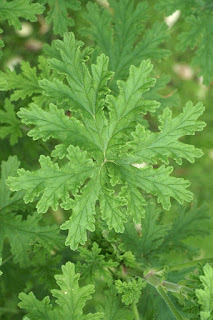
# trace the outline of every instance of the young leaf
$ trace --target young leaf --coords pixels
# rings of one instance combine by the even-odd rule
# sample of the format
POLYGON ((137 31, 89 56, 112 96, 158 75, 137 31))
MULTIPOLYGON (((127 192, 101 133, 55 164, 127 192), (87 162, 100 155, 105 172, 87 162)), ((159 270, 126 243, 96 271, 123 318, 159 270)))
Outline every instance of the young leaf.
POLYGON ((109 268, 115 268, 119 264, 115 261, 110 260, 112 259, 106 260, 106 257, 102 254, 100 254, 101 250, 96 242, 94 242, 92 247, 91 250, 81 247, 79 249, 81 259, 82 257, 85 261, 86 262, 83 264, 77 264, 77 270, 81 273, 82 277, 82 279, 85 279, 87 283, 91 283, 96 279, 102 279, 108 283, 110 285, 112 282, 112 274, 109 268))
POLYGON ((200 281, 201 281, 203 285, 203 289, 197 289, 195 290, 198 301, 201 306, 201 313, 200 311, 201 320, 211 320, 213 317, 213 268, 208 264, 207 263, 204 267, 204 275, 200 277, 200 281))
POLYGON ((146 286, 146 282, 140 278, 136 280, 135 279, 127 282, 123 282, 120 280, 116 280, 115 285, 116 283, 116 288, 118 292, 118 293, 122 294, 122 302, 126 305, 132 304, 134 301, 134 303, 138 303, 141 294, 142 288, 144 288, 146 286))
POLYGON ((56 282, 60 289, 55 289, 51 290, 52 295, 56 298, 56 302, 58 306, 53 308, 50 302, 50 298, 46 297, 41 301, 37 300, 37 299, 31 291, 28 295, 22 292, 19 296, 20 300, 19 306, 27 311, 27 315, 33 320, 49 320, 66 319, 81 320, 85 319, 90 320, 98 320, 103 318, 101 313, 90 314, 90 313, 86 315, 83 313, 83 309, 87 300, 91 299, 91 295, 94 291, 94 285, 88 285, 80 288, 78 282, 81 274, 75 273, 75 267, 71 262, 67 262, 62 268, 62 275, 55 275, 56 282))

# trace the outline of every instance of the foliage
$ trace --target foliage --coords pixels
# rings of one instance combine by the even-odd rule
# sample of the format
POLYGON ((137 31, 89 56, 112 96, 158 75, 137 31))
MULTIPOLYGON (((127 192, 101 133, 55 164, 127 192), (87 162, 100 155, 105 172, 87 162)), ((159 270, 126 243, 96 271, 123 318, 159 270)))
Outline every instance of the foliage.
MULTIPOLYGON (((2 0, 0 6, 0 22, 6 20, 10 26, 12 26, 16 29, 21 29, 21 23, 20 19, 24 19, 23 18, 32 22, 36 21, 37 19, 36 15, 40 14, 43 12, 44 8, 41 4, 37 3, 32 3, 32 1, 30 0, 11 0, 13 1, 2 0)), ((1 39, 0 46, 1 47, 5 46, 4 45, 3 41, 1 39)), ((0 34, 2 31, 2 29, 0 29, 0 34)))
POLYGON ((4 320, 38 319, 173 320, 187 320, 212 319, 212 223, 211 169, 212 165, 211 112, 211 90, 199 83, 196 67, 187 81, 174 70, 181 61, 190 61, 192 47, 194 65, 199 67, 206 83, 210 83, 212 76, 211 28, 212 6, 208 0, 197 1, 171 1, 153 0, 148 2, 136 0, 59 1, 55 0, 3 0, 0 5, 0 17, 5 45, 0 72, 0 148, 1 175, 0 184, 0 318, 4 320), (180 22, 170 29, 163 21, 164 16, 172 13, 177 9, 181 9, 180 22), (25 35, 13 30, 25 25, 24 20, 29 20, 27 24, 31 31, 25 35), (32 42, 39 42, 38 48, 28 44, 32 42))
POLYGON ((58 0, 47 0, 45 1, 48 5, 49 9, 46 19, 48 23, 52 23, 53 25, 53 32, 62 36, 67 31, 69 27, 74 25, 74 21, 69 15, 69 11, 72 10, 79 10, 80 8, 80 1, 76 0, 63 0, 59 2, 58 0))
POLYGON ((19 162, 16 156, 9 158, 7 162, 2 162, 2 176, 0 182, 1 189, 0 198, 0 204, 1 212, 0 217, 1 221, 0 240, 0 249, 2 253, 3 241, 7 237, 10 243, 12 253, 14 257, 14 262, 19 263, 23 266, 30 264, 31 256, 30 250, 35 246, 40 247, 50 253, 51 250, 61 246, 63 238, 59 235, 57 226, 42 226, 38 224, 41 219, 41 215, 37 213, 28 216, 26 220, 22 219, 22 215, 13 215, 14 211, 24 208, 22 199, 23 197, 23 193, 19 192, 12 196, 10 191, 5 184, 5 182, 9 174, 17 173, 16 172, 19 166, 19 162))
POLYGON ((204 271, 204 275, 200 276, 200 281, 202 282, 203 288, 204 289, 196 289, 196 293, 198 300, 198 301, 201 306, 201 310, 200 314, 201 316, 201 320, 210 319, 213 317, 213 268, 208 264, 206 264, 203 269, 204 271))
POLYGON ((122 302, 126 305, 132 304, 134 301, 134 303, 138 303, 141 293, 142 288, 146 285, 146 282, 143 282, 143 280, 139 278, 136 282, 136 280, 133 280, 129 282, 122 282, 121 280, 117 280, 115 283, 117 291, 121 294, 122 294, 122 302))
POLYGON ((193 162, 195 157, 200 157, 203 153, 194 147, 185 145, 177 141, 182 135, 189 135, 201 130, 205 124, 197 119, 204 110, 202 104, 193 105, 189 102, 181 115, 173 119, 168 108, 159 119, 161 123, 160 132, 152 134, 143 126, 137 123, 137 118, 139 113, 145 114, 149 111, 153 112, 158 105, 156 101, 142 99, 141 95, 154 85, 155 81, 149 75, 152 67, 149 60, 144 60, 138 68, 131 66, 129 78, 126 82, 119 81, 120 92, 118 96, 110 95, 107 83, 111 75, 108 69, 108 58, 102 54, 97 59, 97 64, 91 66, 91 74, 83 60, 85 53, 80 51, 81 43, 76 41, 73 34, 66 34, 63 42, 58 40, 55 45, 60 53, 60 59, 52 58, 49 62, 51 67, 56 71, 66 75, 68 86, 58 79, 48 80, 40 80, 40 84, 47 95, 52 95, 54 90, 55 99, 59 101, 63 98, 73 103, 69 111, 79 113, 79 119, 73 115, 70 119, 54 105, 50 105, 49 110, 44 110, 35 105, 31 105, 30 109, 22 109, 17 113, 25 124, 34 124, 35 128, 28 133, 36 140, 41 138, 45 141, 51 137, 66 142, 55 147, 52 155, 69 161, 60 167, 58 163, 53 163, 49 157, 41 156, 39 161, 42 168, 32 173, 23 169, 18 171, 18 177, 10 178, 8 183, 12 191, 25 190, 24 202, 32 202, 37 196, 42 195, 37 205, 38 212, 45 213, 50 206, 56 211, 59 204, 66 210, 72 209, 71 219, 62 225, 62 229, 69 231, 72 225, 72 232, 69 232, 66 244, 75 250, 79 244, 84 244, 86 240, 86 230, 94 231, 95 211, 96 202, 99 201, 101 214, 110 229, 114 228, 116 232, 123 232, 126 219, 125 207, 128 203, 127 214, 132 216, 134 222, 139 223, 144 211, 145 200, 139 190, 143 190, 157 196, 158 200, 166 211, 170 209, 170 197, 174 198, 181 203, 192 200, 192 193, 186 189, 189 185, 188 181, 170 176, 174 168, 163 165, 156 169, 151 166, 159 161, 167 163, 169 158, 174 158, 180 165, 182 157, 193 162), (137 168, 131 164, 140 163, 144 161, 150 164, 144 168, 137 168), (117 196, 114 195, 117 184, 122 189, 117 196), (108 113, 102 109, 107 105, 108 113), (127 133, 131 138, 127 141, 127 133), (73 198, 69 197, 71 191, 73 198), (167 140, 171 140, 170 146, 167 140), (85 184, 86 179, 90 180, 85 184), (92 184, 92 193, 90 188, 92 184), (84 149, 83 153, 80 148, 84 149))
POLYGON ((94 291, 94 286, 90 285, 82 287, 79 287, 78 280, 79 282, 79 274, 76 274, 74 265, 69 261, 66 265, 62 266, 62 275, 56 275, 55 277, 57 284, 60 288, 60 290, 56 289, 51 290, 52 295, 56 298, 57 307, 53 309, 52 308, 49 297, 45 297, 42 301, 37 300, 33 293, 31 291, 29 294, 21 293, 19 297, 21 301, 19 304, 21 308, 24 308, 28 313, 31 319, 38 319, 38 317, 41 319, 57 319, 61 318, 66 319, 70 318, 73 319, 101 319, 101 314, 88 314, 85 316, 82 309, 83 309, 87 300, 91 299, 91 295, 94 291))
POLYGON ((178 50, 185 51, 187 47, 191 48, 193 51, 195 48, 195 53, 192 59, 192 65, 200 67, 200 75, 202 75, 204 79, 204 84, 208 85, 213 80, 212 76, 213 64, 212 60, 213 52, 213 7, 211 1, 207 0, 201 1, 198 0, 194 1, 186 1, 182 0, 174 1, 172 0, 168 1, 160 0, 157 4, 157 10, 164 10, 166 15, 170 15, 177 10, 181 10, 181 13, 185 22, 182 26, 183 30, 179 35, 178 38, 179 41, 177 47, 178 50))
POLYGON ((138 42, 139 37, 144 30, 144 25, 149 17, 148 13, 147 2, 141 2, 135 5, 134 1, 126 0, 118 0, 120 1, 111 0, 109 3, 109 8, 102 7, 90 2, 87 5, 87 10, 83 16, 89 26, 85 28, 82 28, 82 33, 94 41, 98 48, 109 57, 109 69, 115 72, 112 80, 115 82, 116 80, 126 78, 131 65, 139 65, 142 59, 153 58, 158 59, 166 56, 169 54, 168 50, 161 48, 160 45, 167 39, 168 35, 166 32, 166 24, 161 22, 157 22, 143 34, 142 39, 138 42))
POLYGON ((10 144, 13 145, 17 143, 19 137, 22 137, 22 132, 20 129, 20 122, 18 118, 16 117, 16 113, 14 109, 14 105, 7 99, 6 101, 5 99, 5 103, 4 107, 5 111, 4 110, 0 110, 0 123, 2 123, 3 124, 1 128, 0 129, 0 137, 3 138, 4 138, 9 135, 10 137, 10 144))

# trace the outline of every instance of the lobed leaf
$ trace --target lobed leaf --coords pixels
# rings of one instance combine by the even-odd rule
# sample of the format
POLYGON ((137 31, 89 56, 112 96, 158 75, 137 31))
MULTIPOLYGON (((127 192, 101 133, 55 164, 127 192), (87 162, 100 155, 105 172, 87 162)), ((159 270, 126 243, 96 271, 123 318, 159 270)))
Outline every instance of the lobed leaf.
POLYGON ((56 302, 57 306, 53 308, 50 302, 50 298, 46 297, 41 301, 37 300, 37 299, 33 293, 26 294, 22 292, 19 296, 20 300, 19 306, 27 311, 27 315, 33 320, 39 319, 44 320, 54 320, 62 318, 65 319, 81 320, 85 319, 89 320, 90 319, 98 320, 102 318, 102 313, 89 314, 85 315, 83 312, 83 308, 84 308, 87 300, 91 299, 91 295, 94 291, 94 285, 88 285, 83 287, 79 287, 78 281, 79 283, 80 274, 76 274, 74 264, 68 261, 66 264, 62 266, 62 275, 55 275, 56 282, 60 289, 55 289, 51 290, 52 295, 56 298, 56 302))

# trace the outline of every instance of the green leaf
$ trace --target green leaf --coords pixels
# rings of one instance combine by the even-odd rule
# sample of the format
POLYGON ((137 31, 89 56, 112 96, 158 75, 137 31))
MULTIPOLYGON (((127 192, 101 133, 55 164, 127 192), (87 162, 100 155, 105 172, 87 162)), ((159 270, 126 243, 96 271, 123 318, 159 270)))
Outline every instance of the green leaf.
POLYGON ((144 24, 148 18, 147 2, 141 2, 136 5, 136 1, 128 0, 120 0, 118 1, 113 0, 109 1, 109 7, 104 8, 94 3, 87 3, 87 12, 83 14, 83 18, 87 21, 88 25, 87 27, 81 29, 83 34, 91 38, 104 54, 106 54, 109 58, 109 69, 115 72, 112 87, 115 88, 115 81, 118 79, 126 79, 130 65, 138 65, 142 59, 153 58, 159 59, 169 54, 168 50, 161 48, 160 46, 167 38, 166 25, 163 23, 155 23, 151 29, 146 30, 143 36, 141 34, 144 28, 144 24))
POLYGON ((6 90, 7 86, 7 82, 6 79, 2 78, 0 78, 0 91, 2 91, 6 90))
POLYGON ((54 248, 62 246, 62 238, 59 234, 59 229, 56 225, 48 226, 43 226, 39 224, 42 217, 41 215, 36 213, 32 216, 28 216, 26 220, 22 219, 22 215, 14 215, 13 211, 18 210, 23 210, 24 206, 22 198, 23 198, 23 192, 19 191, 12 196, 10 191, 5 183, 9 175, 15 175, 20 163, 15 155, 14 157, 9 157, 8 161, 2 163, 2 171, 0 183, 0 222, 1 226, 0 231, 0 255, 3 247, 3 242, 5 238, 8 238, 11 247, 11 251, 14 257, 14 262, 26 267, 31 261, 30 250, 33 245, 42 245, 43 248, 49 252, 54 248))
POLYGON ((136 187, 143 190, 156 196, 159 203, 161 203, 165 210, 169 210, 171 206, 170 198, 172 197, 182 204, 184 201, 188 201, 188 202, 192 200, 192 193, 185 189, 190 185, 189 181, 185 180, 181 178, 176 178, 169 175, 173 172, 173 167, 168 167, 162 166, 156 169, 152 168, 151 166, 147 166, 141 169, 130 165, 124 164, 118 161, 117 163, 119 167, 120 173, 123 178, 128 181, 136 187))
MULTIPOLYGON (((27 124, 31 124, 35 125, 35 128, 29 131, 27 134, 35 140, 41 139, 44 141, 48 140, 51 137, 59 140, 66 145, 66 149, 70 144, 82 147, 86 150, 92 152, 100 152, 100 145, 96 145, 96 143, 91 135, 90 131, 86 129, 80 121, 73 117, 69 117, 65 114, 64 110, 59 110, 55 105, 51 104, 47 110, 40 108, 35 104, 31 104, 30 108, 21 108, 17 114, 21 118, 23 123, 27 124)), ((55 154, 56 150, 52 152, 55 154)))
POLYGON ((156 9, 160 11, 164 11, 167 16, 172 14, 175 10, 180 10, 182 11, 184 15, 189 13, 193 7, 194 1, 195 0, 188 0, 187 2, 183 0, 171 0, 167 2, 166 2, 163 0, 159 0, 157 4, 156 5, 156 9))
POLYGON ((62 230, 69 230, 68 236, 66 240, 65 244, 70 246, 73 250, 77 249, 78 245, 86 243, 87 237, 87 230, 91 231, 91 232, 95 231, 95 222, 96 206, 96 202, 98 199, 99 190, 100 188, 99 179, 95 173, 94 175, 88 183, 83 189, 80 195, 75 196, 75 200, 71 199, 68 199, 67 202, 62 205, 64 209, 68 209, 72 208, 73 213, 68 221, 67 221, 61 226, 62 230))
POLYGON ((53 249, 62 247, 63 241, 63 237, 59 235, 59 230, 58 226, 54 225, 50 226, 43 226, 39 224, 39 223, 42 218, 41 214, 35 213, 31 216, 29 215, 27 219, 24 221, 20 215, 15 216, 11 214, 4 215, 0 215, 1 228, 0 231, 0 251, 2 251, 3 243, 4 238, 8 238, 11 248, 11 253, 13 254, 15 263, 19 263, 23 268, 32 263, 31 250, 35 245, 38 246, 38 244, 49 253, 53 249))
POLYGON ((101 250, 96 242, 94 242, 91 249, 89 250, 86 248, 81 247, 79 248, 80 256, 83 260, 84 258, 85 263, 83 264, 78 263, 77 266, 77 270, 80 272, 82 279, 85 279, 86 283, 92 283, 97 279, 102 279, 109 285, 111 285, 113 280, 112 275, 110 268, 114 268, 118 266, 118 263, 110 259, 108 259, 102 254, 100 254, 101 250))
POLYGON ((98 306, 100 310, 100 311, 104 313, 104 320, 121 320, 119 319, 128 320, 133 320, 133 315, 131 311, 126 307, 122 304, 117 294, 116 288, 114 286, 110 286, 112 287, 107 291, 105 291, 105 295, 104 293, 105 298, 103 306, 98 306))
POLYGON ((106 220, 107 224, 109 228, 110 229, 114 228, 116 232, 123 232, 124 230, 124 224, 126 221, 126 217, 125 212, 121 211, 121 206, 123 206, 127 204, 127 202, 125 198, 119 196, 115 196, 114 194, 114 190, 113 189, 111 190, 104 187, 103 186, 99 197, 100 207, 103 219, 106 220))
POLYGON ((7 161, 2 161, 1 168, 0 192, 0 210, 2 214, 5 212, 13 210, 20 209, 23 205, 23 199, 22 201, 23 196, 23 192, 21 191, 16 192, 14 195, 11 195, 11 192, 6 184, 6 179, 7 181, 8 176, 12 175, 12 176, 16 175, 17 169, 19 168, 20 162, 19 162, 17 157, 15 156, 10 156, 7 161))
MULTIPOLYGON (((50 66, 57 78, 38 81, 46 94, 59 103, 64 102, 69 112, 68 116, 64 111, 52 105, 46 110, 34 105, 27 109, 22 108, 18 114, 24 123, 34 125, 33 129, 29 131, 29 135, 35 139, 54 139, 55 148, 52 153, 54 162, 48 157, 40 156, 41 169, 31 172, 22 169, 18 171, 18 177, 12 177, 7 181, 13 191, 24 190, 25 195, 23 200, 27 203, 38 199, 37 208, 39 212, 46 212, 50 206, 55 210, 60 205, 66 210, 72 210, 70 219, 62 225, 62 229, 68 230, 68 236, 66 244, 75 250, 79 244, 84 244, 87 238, 87 230, 93 232, 95 228, 95 217, 98 210, 98 219, 105 220, 108 228, 120 232, 124 232, 124 224, 130 216, 134 222, 140 223, 144 215, 144 209, 147 193, 155 196, 165 209, 169 211, 172 197, 180 203, 192 200, 192 193, 186 189, 190 183, 180 178, 171 177, 172 167, 161 166, 156 168, 149 166, 142 168, 140 164, 143 160, 143 151, 139 152, 138 148, 131 148, 132 136, 136 135, 138 123, 147 112, 154 112, 159 105, 158 102, 144 99, 143 95, 153 87, 156 80, 150 77, 152 66, 149 60, 142 61, 138 67, 131 66, 129 76, 126 82, 118 81, 119 92, 117 96, 110 94, 109 81, 112 75, 108 70, 109 59, 102 53, 97 59, 97 63, 89 67, 88 56, 90 49, 81 49, 83 43, 75 40, 73 33, 66 33, 63 41, 57 39, 52 46, 51 53, 50 66), (66 82, 62 80, 61 75, 66 76, 66 82)), ((197 121, 197 117, 202 113, 203 108, 200 104, 195 109, 189 103, 182 114, 173 119, 167 109, 160 118, 162 125, 161 132, 167 145, 171 139, 170 148, 164 156, 178 159, 172 150, 174 144, 182 135, 193 134, 203 128, 203 122, 197 121), (171 136, 168 142, 167 137, 168 132, 173 132, 175 136, 171 136)), ((162 154, 157 155, 153 145, 150 158, 154 156, 155 163, 162 161, 162 154)))
POLYGON ((11 177, 8 179, 8 183, 13 191, 21 190, 25 190, 26 193, 24 199, 26 203, 32 202, 39 194, 43 194, 37 205, 38 212, 42 213, 47 211, 50 206, 55 210, 57 210, 60 198, 64 203, 69 197, 69 191, 71 191, 74 195, 78 189, 91 174, 93 167, 92 161, 86 158, 86 152, 82 153, 78 147, 69 146, 67 158, 70 162, 60 168, 59 168, 58 164, 54 164, 49 157, 41 156, 39 161, 42 168, 32 173, 23 169, 18 169, 18 177, 11 177))
POLYGON ((198 117, 203 114, 204 108, 201 102, 193 107, 193 103, 188 102, 183 110, 183 113, 172 119, 172 112, 167 107, 159 118, 161 124, 159 133, 153 133, 143 127, 139 124, 136 128, 136 131, 132 135, 134 139, 129 144, 131 148, 136 156, 131 161, 142 163, 143 161, 149 163, 156 163, 156 159, 160 160, 168 165, 169 158, 175 159, 178 164, 182 164, 182 157, 193 163, 196 157, 201 157, 203 154, 201 150, 193 147, 194 146, 183 143, 177 140, 184 135, 194 135, 196 131, 201 131, 207 125, 202 121, 197 121, 198 117))
POLYGON ((193 67, 199 67, 199 74, 203 76, 203 80, 204 84, 209 85, 213 79, 212 75, 213 65, 212 59, 213 53, 213 31, 212 33, 213 27, 212 6, 211 1, 206 0, 204 1, 196 1, 190 0, 186 1, 182 0, 174 1, 169 1, 159 0, 156 5, 156 9, 160 12, 164 12, 166 15, 170 15, 177 10, 181 11, 182 20, 180 19, 178 30, 177 48, 178 52, 180 51, 186 51, 187 47, 193 49, 192 62, 193 67))
POLYGON ((8 68, 6 72, 5 73, 1 72, 0 77, 6 81, 5 89, 6 91, 10 90, 14 90, 14 92, 10 97, 11 101, 16 101, 19 99, 25 99, 28 95, 30 98, 33 94, 37 93, 41 93, 42 91, 38 84, 38 78, 37 74, 36 69, 35 67, 31 68, 29 62, 22 61, 21 68, 22 73, 20 74, 16 74, 16 72, 9 69, 8 68))
POLYGON ((57 0, 47 0, 46 2, 48 3, 49 9, 46 19, 47 22, 53 24, 53 30, 54 34, 58 34, 62 36, 64 35, 64 33, 68 31, 68 29, 74 25, 74 20, 71 18, 69 13, 70 9, 73 10, 79 10, 80 8, 80 1, 76 0, 60 0, 60 4, 57 0))
POLYGON ((64 41, 56 41, 55 45, 60 54, 60 60, 54 58, 49 60, 50 66, 60 74, 66 75, 69 87, 58 81, 52 84, 55 86, 51 89, 52 83, 45 81, 40 81, 41 87, 45 90, 47 94, 52 94, 52 92, 55 88, 56 84, 63 88, 66 93, 65 96, 72 101, 72 106, 79 110, 79 108, 86 118, 92 119, 93 122, 98 120, 94 119, 95 113, 103 109, 103 99, 100 98, 108 92, 107 85, 108 80, 111 78, 112 73, 108 71, 108 58, 104 55, 99 56, 97 60, 97 64, 91 67, 91 75, 85 63, 85 55, 88 55, 88 49, 80 50, 83 44, 82 42, 75 40, 74 34, 66 33, 64 37, 64 41))
POLYGON ((213 268, 208 264, 207 263, 204 267, 204 275, 200 276, 200 281, 201 281, 203 285, 203 289, 197 289, 195 290, 198 301, 201 306, 201 313, 200 311, 201 320, 211 320, 213 317, 213 268))
POLYGON ((171 225, 165 224, 160 223, 159 219, 160 215, 160 211, 154 203, 150 201, 147 205, 146 208, 144 217, 141 222, 141 237, 138 233, 135 228, 132 224, 125 224, 125 231, 120 237, 122 240, 122 247, 126 250, 131 250, 136 256, 140 258, 144 257, 147 258, 148 256, 150 261, 153 254, 157 254, 156 250, 158 250, 164 242, 168 233, 171 228, 171 225))
POLYGON ((142 222, 142 236, 140 240, 141 250, 142 254, 145 256, 149 256, 150 252, 155 250, 159 248, 163 242, 168 232, 171 227, 169 224, 160 224, 159 221, 160 210, 151 202, 149 202, 146 208, 145 215, 145 216, 142 222))
POLYGON ((192 65, 200 67, 200 75, 202 75, 204 79, 204 84, 209 85, 213 78, 212 76, 213 64, 212 58, 213 54, 213 37, 212 33, 213 27, 213 20, 212 13, 204 12, 200 11, 198 16, 194 15, 191 15, 186 19, 187 23, 184 31, 179 37, 178 49, 184 50, 188 47, 193 48, 198 47, 192 60, 192 65))
POLYGON ((0 129, 0 138, 4 138, 8 136, 9 136, 9 140, 11 145, 17 144, 19 136, 20 137, 22 137, 22 132, 20 128, 20 122, 18 118, 16 117, 16 113, 14 109, 14 105, 7 99, 6 98, 4 107, 5 111, 1 110, 0 111, 0 122, 2 125, 0 129))
POLYGON ((32 22, 38 21, 36 15, 42 14, 43 10, 44 12, 44 7, 38 3, 32 3, 31 0, 11 0, 13 1, 2 0, 0 4, 0 19, 1 21, 6 20, 8 21, 9 25, 13 26, 17 29, 21 29, 21 25, 20 18, 23 18, 32 22))
POLYGON ((134 279, 132 280, 127 282, 123 282, 120 280, 116 280, 115 283, 118 293, 122 294, 122 301, 125 305, 129 305, 133 303, 138 303, 141 294, 142 288, 144 288, 146 286, 146 282, 140 278, 136 280, 134 279))
POLYGON ((191 258, 195 255, 195 250, 194 246, 186 241, 190 237, 194 237, 194 236, 202 238, 208 235, 208 230, 207 232, 206 226, 209 222, 208 221, 210 218, 208 214, 208 206, 204 204, 198 208, 196 204, 197 203, 193 203, 190 208, 179 206, 174 208, 174 217, 173 221, 172 226, 165 238, 161 250, 165 252, 175 251, 181 254, 183 253, 191 258))
POLYGON ((38 320, 36 319, 45 320, 70 319, 77 320, 93 320, 91 319, 97 320, 102 319, 102 313, 90 314, 90 313, 86 315, 83 313, 83 309, 87 300, 91 299, 91 295, 94 291, 94 285, 88 285, 83 287, 79 287, 78 281, 79 283, 80 274, 76 274, 74 264, 68 261, 62 268, 62 275, 55 275, 56 282, 60 289, 55 289, 51 290, 52 295, 56 298, 56 302, 57 306, 53 308, 50 302, 50 298, 46 297, 41 301, 37 300, 37 299, 31 291, 28 295, 22 292, 19 296, 20 300, 19 306, 27 311, 27 315, 29 316, 31 320, 38 320))
POLYGON ((149 91, 150 87, 153 87, 156 81, 150 77, 150 73, 152 69, 152 66, 149 60, 143 60, 138 68, 131 66, 130 71, 129 77, 126 82, 122 81, 117 81, 120 91, 118 96, 114 96, 110 95, 107 97, 108 107, 110 111, 109 115, 110 119, 108 132, 108 136, 105 143, 108 149, 117 147, 118 143, 123 144, 123 133, 128 132, 133 130, 138 114, 146 114, 147 111, 154 112, 157 107, 159 107, 159 103, 155 101, 144 100, 142 96, 145 92, 149 91))

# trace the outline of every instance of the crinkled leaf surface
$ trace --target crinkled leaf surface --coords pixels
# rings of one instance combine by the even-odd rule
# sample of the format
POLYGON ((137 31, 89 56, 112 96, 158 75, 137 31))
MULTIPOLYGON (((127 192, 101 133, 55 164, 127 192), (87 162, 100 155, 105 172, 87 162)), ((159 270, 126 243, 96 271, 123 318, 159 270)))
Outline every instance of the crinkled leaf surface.
POLYGON ((213 268, 208 264, 207 263, 204 267, 204 275, 199 277, 203 285, 203 289, 197 289, 195 290, 198 301, 201 306, 201 313, 200 311, 201 320, 211 320, 213 317, 213 268))
POLYGON ((102 313, 89 314, 85 315, 83 312, 83 309, 87 300, 91 299, 91 295, 94 291, 94 285, 88 285, 80 288, 78 283, 81 274, 75 273, 75 268, 73 263, 67 262, 62 268, 62 275, 55 275, 56 282, 60 289, 55 289, 51 290, 52 295, 56 298, 56 304, 58 305, 53 308, 50 302, 50 298, 46 297, 40 302, 31 291, 28 295, 22 292, 19 296, 21 300, 19 306, 27 311, 27 315, 33 320, 54 320, 61 319, 84 320, 97 320, 102 319, 102 313))
POLYGON ((109 58, 109 69, 115 72, 114 78, 112 79, 114 88, 116 80, 126 78, 128 74, 129 65, 139 65, 142 59, 153 58, 158 59, 168 55, 169 51, 160 47, 160 46, 167 38, 167 26, 163 23, 157 22, 141 36, 145 22, 149 19, 146 1, 141 1, 136 5, 136 1, 128 0, 109 0, 109 5, 105 8, 97 4, 89 2, 87 5, 87 11, 82 15, 88 24, 88 28, 82 28, 82 33, 91 38, 104 54, 106 54, 109 58), (138 42, 139 36, 141 40, 138 42))
POLYGON ((102 254, 100 254, 101 250, 96 242, 94 242, 92 247, 89 251, 87 248, 80 247, 79 250, 81 259, 84 259, 85 262, 83 264, 77 263, 77 269, 81 274, 83 279, 85 279, 86 283, 92 283, 97 279, 102 279, 108 283, 108 284, 112 284, 113 277, 111 271, 108 269, 113 268, 114 268, 118 266, 118 262, 111 260, 113 259, 108 259, 102 254))
POLYGON ((192 193, 186 189, 190 183, 184 179, 171 176, 173 168, 165 166, 152 167, 152 164, 157 164, 162 161, 168 164, 168 158, 174 158, 179 164, 182 157, 190 161, 202 155, 201 151, 189 146, 193 153, 190 157, 185 145, 177 140, 181 137, 188 134, 193 134, 203 128, 203 122, 197 121, 197 117, 203 112, 203 107, 199 104, 193 108, 191 103, 187 104, 182 114, 172 119, 171 114, 167 109, 160 118, 161 125, 159 133, 144 131, 138 123, 138 118, 150 111, 154 112, 159 105, 158 102, 144 99, 142 95, 155 85, 155 79, 150 77, 152 66, 149 60, 142 61, 138 67, 131 66, 128 81, 118 81, 119 92, 117 96, 110 94, 108 83, 113 74, 108 71, 108 58, 102 53, 97 59, 97 63, 88 68, 84 60, 88 60, 89 49, 81 49, 83 42, 76 41, 72 33, 67 33, 62 41, 57 39, 54 44, 57 54, 49 62, 51 68, 57 73, 66 77, 66 82, 61 80, 42 80, 38 82, 46 95, 59 100, 66 100, 71 115, 67 116, 63 109, 58 110, 56 106, 50 105, 49 109, 44 110, 34 104, 28 109, 22 108, 18 114, 25 124, 35 126, 28 134, 35 139, 41 139, 45 141, 50 138, 58 139, 59 143, 52 152, 52 156, 57 157, 53 162, 50 157, 40 156, 40 162, 41 168, 31 173, 21 168, 18 172, 18 177, 9 177, 8 184, 13 191, 24 190, 25 194, 24 198, 25 202, 31 202, 38 198, 37 208, 39 212, 46 212, 51 206, 55 211, 60 204, 66 210, 72 210, 71 218, 62 225, 62 229, 69 230, 68 238, 66 242, 72 249, 76 249, 79 243, 84 244, 87 238, 87 230, 94 231, 96 211, 98 206, 102 219, 106 221, 109 229, 113 229, 117 232, 123 232, 125 223, 130 215, 135 222, 140 222, 144 214, 143 208, 146 203, 146 193, 153 194, 166 210, 170 209, 170 199, 174 198, 181 203, 192 200, 192 193), (136 167, 134 162, 141 163, 149 159, 147 167, 136 167), (174 146, 182 150, 180 154, 175 153, 174 146), (135 136, 135 143, 131 138, 135 136), (159 146, 159 152, 156 151, 159 146))
POLYGON ((36 15, 38 15, 42 13, 44 9, 42 5, 38 3, 34 3, 33 4, 31 0, 15 0, 9 1, 5 0, 1 0, 0 7, 0 21, 5 20, 7 20, 9 24, 13 26, 17 29, 21 29, 21 25, 20 18, 24 18, 32 22, 38 21, 36 15))
POLYGON ((49 9, 46 19, 48 23, 52 23, 53 25, 53 30, 54 34, 58 34, 62 36, 64 35, 64 33, 68 31, 68 28, 74 25, 74 21, 70 16, 70 10, 79 10, 80 8, 80 1, 76 0, 47 0, 46 2, 48 3, 49 9))
POLYGON ((9 157, 8 161, 2 161, 2 171, 0 183, 0 255, 2 251, 4 239, 8 238, 15 263, 19 263, 20 265, 25 266, 30 263, 30 248, 35 244, 39 244, 49 252, 53 249, 62 245, 63 237, 59 235, 59 229, 57 225, 47 226, 43 226, 39 223, 42 218, 40 214, 36 213, 24 220, 21 215, 15 215, 14 210, 23 209, 23 193, 21 190, 11 197, 11 193, 5 182, 8 176, 8 175, 15 174, 20 164, 16 156, 9 157))

